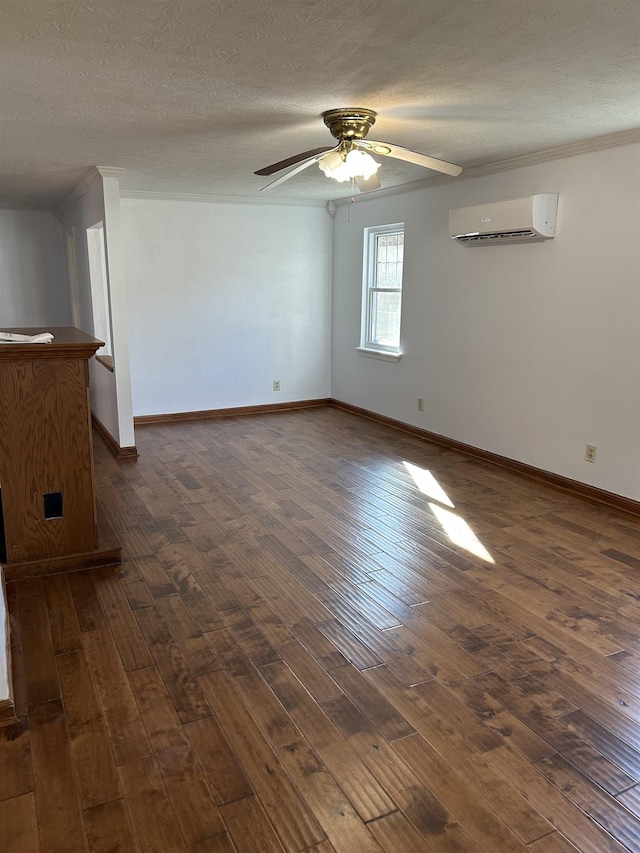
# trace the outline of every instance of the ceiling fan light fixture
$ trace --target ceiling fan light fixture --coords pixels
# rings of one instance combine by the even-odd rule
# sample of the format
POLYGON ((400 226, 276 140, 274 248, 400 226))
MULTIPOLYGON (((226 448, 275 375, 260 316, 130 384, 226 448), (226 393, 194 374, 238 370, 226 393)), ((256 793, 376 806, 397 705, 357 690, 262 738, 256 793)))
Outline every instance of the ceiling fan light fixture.
POLYGON ((334 173, 340 169, 345 164, 344 155, 338 150, 333 150, 319 159, 317 164, 327 177, 333 177, 334 173))
POLYGON ((323 157, 318 161, 318 165, 325 175, 339 182, 345 182, 355 178, 360 177, 366 180, 372 177, 381 165, 368 154, 360 150, 352 149, 345 156, 339 151, 333 151, 323 157))
POLYGON ((381 186, 376 174, 380 164, 370 156, 369 152, 407 162, 455 177, 462 171, 462 167, 394 144, 364 139, 376 120, 376 111, 364 108, 340 108, 326 111, 322 113, 325 124, 338 144, 332 149, 325 147, 306 151, 256 171, 255 175, 270 175, 289 167, 285 174, 269 183, 263 190, 273 189, 316 162, 325 175, 339 182, 354 180, 361 192, 376 190, 381 186))

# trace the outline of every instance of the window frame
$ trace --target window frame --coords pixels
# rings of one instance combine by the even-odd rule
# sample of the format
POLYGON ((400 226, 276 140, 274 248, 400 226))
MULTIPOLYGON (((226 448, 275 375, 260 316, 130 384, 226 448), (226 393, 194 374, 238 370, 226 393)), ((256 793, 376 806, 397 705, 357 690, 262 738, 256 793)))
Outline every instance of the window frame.
POLYGON ((361 326, 360 345, 357 349, 363 354, 369 354, 396 360, 401 356, 400 345, 401 341, 402 303, 403 279, 399 287, 378 287, 377 282, 377 252, 378 248, 377 237, 384 235, 401 234, 403 238, 403 274, 404 272, 404 244, 405 226, 404 222, 364 228, 363 275, 361 313, 361 326), (386 292, 398 293, 400 297, 399 311, 398 346, 382 344, 372 340, 374 304, 374 294, 386 292))
POLYGON ((104 339, 104 345, 97 350, 95 356, 97 361, 113 372, 113 343, 110 292, 106 256, 105 232, 104 221, 100 221, 86 228, 87 247, 94 337, 104 339))

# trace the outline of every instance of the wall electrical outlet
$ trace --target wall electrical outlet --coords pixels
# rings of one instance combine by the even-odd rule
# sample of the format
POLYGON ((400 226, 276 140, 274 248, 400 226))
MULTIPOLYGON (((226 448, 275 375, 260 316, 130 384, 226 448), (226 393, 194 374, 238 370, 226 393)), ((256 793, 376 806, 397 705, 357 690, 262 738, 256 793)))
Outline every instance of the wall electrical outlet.
POLYGON ((273 383, 273 390, 276 391, 280 391, 280 381, 278 380, 274 380, 273 383))
POLYGON ((424 398, 419 397, 418 400, 418 410, 422 412, 424 411, 424 398))
POLYGON ((596 459, 597 447, 593 445, 587 444, 585 454, 585 460, 590 462, 595 463, 596 459))

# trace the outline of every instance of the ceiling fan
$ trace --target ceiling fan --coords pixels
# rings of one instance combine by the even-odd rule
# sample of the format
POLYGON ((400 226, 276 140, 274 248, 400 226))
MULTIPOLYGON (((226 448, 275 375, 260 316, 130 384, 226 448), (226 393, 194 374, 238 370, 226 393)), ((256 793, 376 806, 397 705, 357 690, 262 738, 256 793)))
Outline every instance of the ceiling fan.
POLYGON ((369 130, 375 122, 377 113, 367 108, 339 108, 325 111, 322 115, 325 124, 339 144, 333 147, 327 146, 306 151, 256 171, 255 175, 268 176, 289 167, 294 167, 264 187, 262 191, 272 189, 299 173, 316 162, 326 175, 340 181, 354 179, 360 191, 379 189, 381 185, 376 173, 380 164, 372 158, 371 153, 398 159, 453 176, 460 174, 462 167, 393 144, 365 139, 369 130))

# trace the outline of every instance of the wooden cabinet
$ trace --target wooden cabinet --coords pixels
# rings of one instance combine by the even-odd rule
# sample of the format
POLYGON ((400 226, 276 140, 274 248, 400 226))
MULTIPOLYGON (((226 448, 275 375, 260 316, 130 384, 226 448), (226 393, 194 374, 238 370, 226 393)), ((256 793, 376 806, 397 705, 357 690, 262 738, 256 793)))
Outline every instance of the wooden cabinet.
POLYGON ((117 561, 106 558, 99 548, 94 481, 88 360, 101 345, 100 341, 76 329, 66 328, 9 330, 32 334, 43 331, 53 331, 54 341, 46 344, 0 344, 0 492, 5 553, 0 556, 6 580, 37 574, 117 561))

